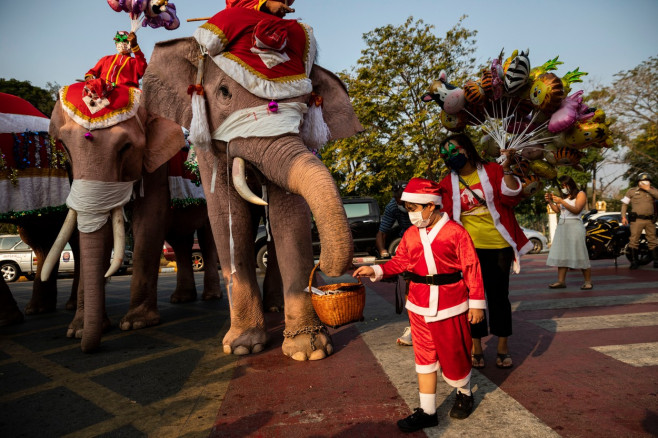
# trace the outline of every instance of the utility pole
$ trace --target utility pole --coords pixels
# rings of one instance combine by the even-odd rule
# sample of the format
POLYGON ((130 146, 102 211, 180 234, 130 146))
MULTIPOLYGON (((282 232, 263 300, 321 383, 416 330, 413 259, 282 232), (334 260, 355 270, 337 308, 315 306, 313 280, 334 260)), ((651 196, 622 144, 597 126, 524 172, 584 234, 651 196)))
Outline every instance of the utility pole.
POLYGON ((595 165, 593 166, 592 187, 592 195, 591 208, 595 208, 596 204, 596 182, 597 166, 595 165))

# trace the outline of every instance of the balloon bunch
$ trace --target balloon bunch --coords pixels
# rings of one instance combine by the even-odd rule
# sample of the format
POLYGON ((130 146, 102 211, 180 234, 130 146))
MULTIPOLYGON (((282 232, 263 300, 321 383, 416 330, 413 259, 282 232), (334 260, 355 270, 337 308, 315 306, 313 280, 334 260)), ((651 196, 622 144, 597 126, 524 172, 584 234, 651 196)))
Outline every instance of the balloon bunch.
POLYGON ((517 152, 513 172, 522 179, 524 195, 531 196, 542 189, 544 181, 554 179, 557 175, 557 166, 570 166, 582 170, 579 162, 584 154, 583 149, 590 147, 612 147, 612 140, 609 136, 609 124, 602 110, 589 107, 583 103, 582 90, 571 94, 571 84, 582 81, 581 77, 587 74, 577 68, 561 77, 553 73, 561 63, 556 57, 535 68, 530 67, 529 51, 515 51, 503 62, 503 52, 486 68, 482 70, 479 78, 466 81, 461 87, 448 83, 447 75, 443 70, 422 99, 425 103, 434 100, 441 106, 440 121, 447 130, 457 132, 464 130, 466 126, 479 126, 484 134, 481 142, 485 154, 494 158, 500 157, 500 149, 514 148, 517 152))
POLYGON ((175 5, 167 0, 106 0, 113 10, 117 12, 128 12, 133 23, 132 32, 136 31, 141 20, 141 27, 149 26, 153 28, 164 27, 168 30, 173 30, 179 27, 180 22, 176 14, 176 9, 175 5), (144 14, 141 19, 142 13, 144 14))

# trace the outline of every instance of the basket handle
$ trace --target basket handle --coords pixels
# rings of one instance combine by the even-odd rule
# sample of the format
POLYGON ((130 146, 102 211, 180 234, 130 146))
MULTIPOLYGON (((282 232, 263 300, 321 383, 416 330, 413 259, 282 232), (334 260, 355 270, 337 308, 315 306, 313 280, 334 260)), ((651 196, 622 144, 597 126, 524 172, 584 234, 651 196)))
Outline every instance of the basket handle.
MULTIPOLYGON (((310 274, 309 281, 308 289, 308 293, 311 293, 312 281, 313 280, 316 269, 318 269, 320 265, 320 263, 316 263, 310 274)), ((362 283, 359 277, 357 277, 357 284, 359 284, 361 285, 362 283)), ((354 267, 354 265, 351 266, 354 267)))

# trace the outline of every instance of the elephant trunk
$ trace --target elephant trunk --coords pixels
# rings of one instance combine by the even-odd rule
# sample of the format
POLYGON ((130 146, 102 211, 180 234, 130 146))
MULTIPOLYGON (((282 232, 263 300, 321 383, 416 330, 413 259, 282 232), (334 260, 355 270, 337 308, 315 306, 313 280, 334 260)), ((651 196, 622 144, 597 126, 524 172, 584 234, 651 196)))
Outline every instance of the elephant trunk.
POLYGON ((270 180, 286 190, 299 195, 303 197, 309 206, 314 217, 320 237, 321 247, 320 263, 323 272, 330 276, 340 276, 352 265, 353 249, 352 237, 340 194, 327 167, 300 142, 292 140, 288 136, 288 141, 281 139, 273 143, 262 155, 260 171, 270 180))
POLYGON ((45 282, 49 279, 53 269, 59 261, 61 253, 74 231, 77 219, 77 214, 75 210, 70 209, 63 225, 56 239, 44 261, 41 272, 41 280, 45 282))
POLYGON ((90 352, 99 347, 102 333, 103 325, 105 293, 105 279, 102 271, 107 265, 109 249, 106 243, 110 226, 106 224, 98 231, 80 234, 80 248, 82 271, 81 276, 84 292, 84 317, 83 322, 84 326, 81 346, 82 352, 90 352))

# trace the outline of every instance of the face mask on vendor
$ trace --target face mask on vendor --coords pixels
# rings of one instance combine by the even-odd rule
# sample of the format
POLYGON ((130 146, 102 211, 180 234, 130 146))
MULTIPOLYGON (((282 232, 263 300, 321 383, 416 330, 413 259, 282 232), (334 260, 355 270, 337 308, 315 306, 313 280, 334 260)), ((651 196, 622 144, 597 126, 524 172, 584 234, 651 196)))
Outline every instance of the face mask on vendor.
POLYGON ((126 32, 120 31, 115 35, 114 39, 117 52, 120 54, 126 55, 130 53, 130 44, 128 40, 128 33, 126 32))
POLYGON ((442 146, 439 151, 446 164, 449 168, 453 170, 458 171, 464 167, 468 161, 468 159, 464 151, 459 145, 452 142, 448 142, 448 143, 442 146))

